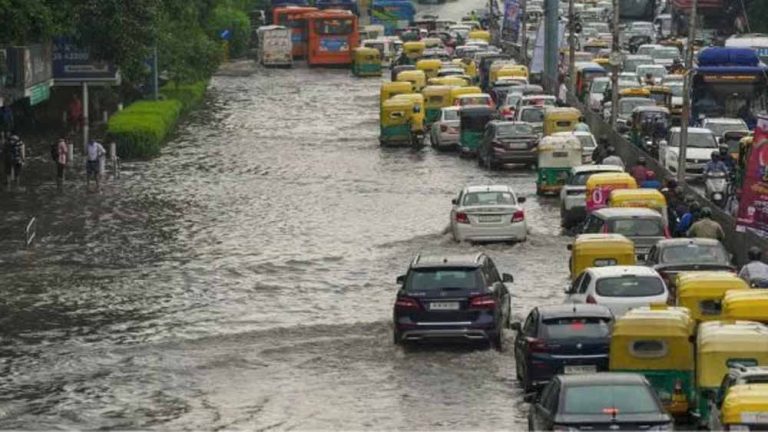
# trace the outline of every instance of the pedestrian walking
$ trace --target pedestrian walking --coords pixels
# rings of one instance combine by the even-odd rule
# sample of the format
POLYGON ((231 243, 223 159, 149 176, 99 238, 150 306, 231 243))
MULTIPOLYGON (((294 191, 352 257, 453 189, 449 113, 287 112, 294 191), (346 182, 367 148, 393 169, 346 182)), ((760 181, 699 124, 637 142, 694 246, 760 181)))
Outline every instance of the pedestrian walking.
POLYGON ((13 111, 10 106, 3 103, 0 109, 0 142, 9 137, 15 126, 14 122, 14 118, 13 111))
POLYGON ((719 223, 711 219, 712 215, 711 209, 708 207, 703 207, 700 214, 701 219, 694 223, 688 231, 687 233, 688 237, 701 238, 708 238, 723 241, 725 237, 724 231, 719 223))
POLYGON ((82 103, 79 98, 77 94, 73 94, 73 96, 68 106, 67 113, 67 118, 69 123, 70 131, 75 132, 79 132, 83 125, 84 120, 83 113, 83 108, 82 103))
POLYGON ((87 189, 90 190, 90 182, 92 178, 96 181, 96 190, 100 192, 100 176, 101 172, 100 165, 100 160, 106 153, 102 144, 92 139, 88 144, 87 149, 86 167, 87 181, 87 189))
POLYGON ((62 137, 56 143, 52 145, 51 151, 51 155, 56 165, 56 179, 58 188, 62 189, 65 178, 65 172, 69 163, 68 156, 68 144, 66 138, 62 137))
POLYGON ((768 288, 768 264, 762 263, 762 251, 757 247, 753 246, 748 251, 748 255, 749 263, 743 266, 738 275, 741 278, 747 282, 753 287, 762 288, 768 288))
POLYGON ((20 178, 25 158, 25 146, 23 142, 15 131, 11 132, 6 145, 6 174, 9 187, 13 181, 18 186, 20 182, 20 178))

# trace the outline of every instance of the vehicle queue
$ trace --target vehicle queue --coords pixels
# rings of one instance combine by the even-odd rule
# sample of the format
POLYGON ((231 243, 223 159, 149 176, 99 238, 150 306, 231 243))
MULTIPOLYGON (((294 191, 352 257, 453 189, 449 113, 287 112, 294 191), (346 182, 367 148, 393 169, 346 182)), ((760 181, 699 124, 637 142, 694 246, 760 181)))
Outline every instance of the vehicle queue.
MULTIPOLYGON (((461 157, 476 158, 479 166, 494 170, 511 163, 536 168, 536 194, 560 196, 562 227, 576 231, 568 266, 571 276, 561 305, 534 307, 522 322, 513 321, 510 312, 509 274, 500 273, 491 257, 484 254, 453 256, 417 256, 397 282, 399 286, 394 306, 393 342, 403 344, 429 339, 460 339, 486 341, 500 351, 506 348, 505 330, 513 329, 516 375, 531 405, 528 421, 530 430, 614 429, 669 430, 679 421, 713 429, 746 430, 768 426, 768 386, 759 384, 768 378, 768 291, 750 289, 750 283, 738 277, 729 253, 717 239, 672 237, 674 221, 667 196, 627 173, 622 163, 591 164, 598 145, 579 112, 532 82, 530 70, 491 44, 491 34, 474 21, 453 22, 432 18, 395 36, 378 36, 348 46, 348 59, 355 77, 381 77, 390 66, 390 80, 379 84, 379 141, 382 146, 401 145, 419 149, 428 143, 439 152, 456 149, 461 157)), ((620 79, 617 130, 671 169, 675 167, 673 121, 679 121, 681 40, 658 40, 642 26, 632 22, 625 36, 626 54, 620 79)), ((463 188, 452 202, 449 231, 456 241, 526 241, 525 198, 505 185, 476 185, 463 188)), ((599 13, 594 22, 582 22, 589 35, 577 57, 575 96, 590 110, 611 117, 611 86, 605 66, 610 47, 599 13)), ((693 147, 717 151, 730 132, 742 132, 728 143, 743 162, 749 148, 747 122, 703 117, 696 121, 711 128, 693 147)), ((694 158, 690 165, 703 172, 702 162, 694 158)), ((305 19, 323 19, 323 15, 309 15, 305 19)))

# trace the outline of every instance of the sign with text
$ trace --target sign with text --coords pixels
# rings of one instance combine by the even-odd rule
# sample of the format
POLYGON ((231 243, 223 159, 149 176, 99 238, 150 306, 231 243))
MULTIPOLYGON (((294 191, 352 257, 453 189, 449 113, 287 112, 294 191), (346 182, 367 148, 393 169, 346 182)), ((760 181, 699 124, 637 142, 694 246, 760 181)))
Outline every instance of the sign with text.
POLYGON ((119 83, 120 77, 117 67, 112 64, 105 62, 96 60, 92 58, 89 50, 78 46, 68 38, 62 38, 55 39, 53 47, 53 76, 57 84, 72 82, 70 83, 94 82, 119 83))
POLYGON ((753 144, 746 161, 743 184, 739 204, 737 219, 737 232, 751 231, 762 237, 768 237, 768 116, 758 116, 757 125, 754 132, 753 144))

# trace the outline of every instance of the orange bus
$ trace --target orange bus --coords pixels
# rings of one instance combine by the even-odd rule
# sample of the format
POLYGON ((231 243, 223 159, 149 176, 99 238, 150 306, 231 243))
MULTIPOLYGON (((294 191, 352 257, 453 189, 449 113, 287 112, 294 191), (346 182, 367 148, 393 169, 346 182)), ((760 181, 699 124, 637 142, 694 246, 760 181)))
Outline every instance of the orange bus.
POLYGON ((352 61, 352 52, 359 44, 358 18, 351 12, 346 10, 334 10, 330 9, 310 13, 303 16, 307 19, 308 39, 308 62, 309 66, 320 65, 350 65, 352 61))
POLYGON ((305 14, 318 11, 316 7, 300 6, 285 6, 273 9, 273 23, 284 26, 291 29, 292 35, 292 52, 294 58, 304 58, 307 54, 307 31, 305 14))

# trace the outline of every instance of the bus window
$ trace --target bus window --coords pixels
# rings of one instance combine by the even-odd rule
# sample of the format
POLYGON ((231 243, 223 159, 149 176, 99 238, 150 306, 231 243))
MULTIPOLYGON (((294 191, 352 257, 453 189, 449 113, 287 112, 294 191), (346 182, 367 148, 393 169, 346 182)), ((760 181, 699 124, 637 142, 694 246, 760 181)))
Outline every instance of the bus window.
POLYGON ((352 19, 334 19, 332 20, 319 20, 315 22, 315 33, 322 35, 344 35, 352 33, 354 27, 352 19))

